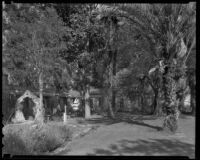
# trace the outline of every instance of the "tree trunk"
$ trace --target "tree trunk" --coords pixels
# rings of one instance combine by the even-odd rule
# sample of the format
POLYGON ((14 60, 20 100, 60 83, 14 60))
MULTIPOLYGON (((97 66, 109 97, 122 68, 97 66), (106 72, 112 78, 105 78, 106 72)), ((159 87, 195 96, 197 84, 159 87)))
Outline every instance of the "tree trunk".
POLYGON ((110 118, 114 119, 115 117, 113 110, 112 103, 109 102, 111 102, 110 97, 106 97, 106 102, 108 106, 108 109, 110 118))
POLYGON ((141 103, 141 110, 142 114, 145 112, 144 107, 144 96, 142 91, 141 95, 141 99, 140 97, 141 103))
POLYGON ((141 79, 140 82, 140 104, 142 115, 144 112, 144 80, 141 79))
POLYGON ((111 104, 113 111, 116 111, 116 90, 115 92, 112 88, 112 97, 111 95, 112 99, 111 104))
POLYGON ((158 110, 158 108, 156 107, 158 107, 157 103, 158 97, 158 90, 154 90, 154 98, 152 106, 153 109, 151 114, 156 115, 158 110))
POLYGON ((123 110, 124 106, 124 100, 123 96, 120 100, 120 110, 123 110))
POLYGON ((164 121, 163 128, 171 131, 174 132, 177 130, 178 126, 178 115, 179 117, 178 107, 176 91, 176 87, 177 83, 174 78, 174 75, 175 71, 173 67, 169 66, 170 67, 165 68, 165 71, 163 75, 163 85, 164 97, 165 101, 164 108, 166 112, 166 116, 164 121))
POLYGON ((113 106, 111 105, 115 105, 115 99, 113 100, 112 90, 109 90, 110 94, 110 96, 106 97, 108 107, 109 111, 109 115, 111 118, 115 118, 114 111, 113 110, 113 106))
POLYGON ((87 87, 84 97, 85 101, 85 118, 87 119, 91 117, 91 113, 89 100, 90 96, 89 92, 89 88, 87 87))
POLYGON ((110 116, 112 118, 116 117, 114 115, 114 114, 111 104, 111 93, 109 93, 113 91, 110 89, 103 89, 103 95, 104 95, 103 99, 103 103, 104 107, 106 107, 108 112, 108 116, 110 116))
POLYGON ((114 88, 114 76, 116 76, 116 61, 117 55, 117 51, 116 49, 113 53, 112 51, 112 59, 111 66, 112 64, 111 70, 112 68, 111 74, 112 72, 111 77, 111 84, 112 94, 111 92, 112 96, 111 94, 112 99, 111 104, 113 110, 116 110, 116 92, 114 88))
POLYGON ((195 87, 192 85, 194 84, 190 85, 190 92, 191 96, 190 101, 190 105, 192 109, 191 114, 194 115, 195 115, 196 102, 195 101, 195 87))
POLYGON ((110 118, 114 118, 114 114, 113 109, 115 109, 116 92, 114 89, 114 77, 116 74, 116 67, 117 51, 117 46, 115 46, 114 42, 114 36, 117 31, 117 29, 114 23, 111 22, 109 26, 109 40, 108 51, 109 51, 108 53, 111 61, 109 70, 109 77, 110 85, 108 93, 105 95, 109 94, 108 98, 107 96, 106 99, 108 107, 109 113, 109 115, 112 117, 110 118), (113 49, 113 47, 114 45, 115 47, 115 49, 113 49))
POLYGON ((40 102, 36 109, 37 110, 36 113, 35 117, 35 121, 43 123, 44 121, 44 114, 43 99, 43 78, 42 71, 39 75, 39 89, 40 93, 39 94, 40 98, 40 102))
POLYGON ((99 111, 102 113, 104 113, 105 109, 104 106, 105 108, 104 103, 104 96, 103 96, 99 98, 99 104, 98 108, 99 106, 99 111))
POLYGON ((153 80, 147 76, 145 76, 148 80, 149 84, 153 90, 154 94, 154 97, 152 105, 152 110, 151 114, 154 115, 160 115, 161 108, 159 104, 159 99, 160 101, 159 97, 161 93, 159 87, 160 87, 159 84, 160 83, 157 79, 157 81, 153 83, 153 80))

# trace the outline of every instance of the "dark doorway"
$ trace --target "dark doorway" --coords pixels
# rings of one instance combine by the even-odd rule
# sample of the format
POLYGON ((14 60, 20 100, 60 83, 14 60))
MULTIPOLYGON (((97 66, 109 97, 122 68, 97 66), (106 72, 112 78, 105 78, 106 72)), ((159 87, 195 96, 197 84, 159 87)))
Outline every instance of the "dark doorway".
POLYGON ((31 99, 27 97, 27 98, 24 99, 24 102, 22 102, 23 107, 22 111, 24 115, 24 118, 27 120, 34 120, 35 117, 33 109, 35 105, 32 100, 33 99, 31 99))

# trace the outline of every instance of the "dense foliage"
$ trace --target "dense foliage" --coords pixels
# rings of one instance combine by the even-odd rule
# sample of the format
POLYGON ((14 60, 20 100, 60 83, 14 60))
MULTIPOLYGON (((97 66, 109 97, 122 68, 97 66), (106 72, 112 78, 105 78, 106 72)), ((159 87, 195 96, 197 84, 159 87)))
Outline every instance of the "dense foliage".
MULTIPOLYGON (((89 87, 101 88, 104 95, 104 104, 108 109, 110 114, 114 119, 114 112, 117 111, 116 104, 119 99, 125 97, 134 100, 136 94, 139 94, 142 104, 149 85, 154 96, 151 113, 157 113, 163 107, 167 115, 166 119, 177 115, 181 92, 183 96, 185 86, 180 87, 180 79, 188 78, 190 86, 194 88, 192 74, 187 74, 187 68, 191 68, 191 63, 188 63, 188 59, 196 60, 194 56, 196 41, 196 3, 180 4, 50 4, 39 4, 17 4, 5 5, 3 9, 4 16, 3 21, 3 34, 5 37, 3 56, 3 65, 10 70, 11 78, 16 85, 28 87, 33 86, 33 88, 41 90, 46 87, 53 88, 60 92, 72 89, 79 90, 85 101, 85 113, 89 118, 90 114, 88 99, 90 98, 89 91, 89 87), (163 98, 165 103, 160 103, 163 98)), ((176 130, 175 124, 172 130, 176 130)), ((147 104, 143 104, 142 108, 147 104)))

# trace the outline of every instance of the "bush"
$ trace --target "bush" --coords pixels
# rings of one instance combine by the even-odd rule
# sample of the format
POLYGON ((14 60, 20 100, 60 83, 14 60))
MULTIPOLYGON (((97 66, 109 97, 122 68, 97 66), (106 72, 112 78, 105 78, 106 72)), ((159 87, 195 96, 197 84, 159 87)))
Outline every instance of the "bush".
POLYGON ((178 126, 176 117, 174 115, 170 115, 166 117, 164 121, 163 128, 164 130, 173 132, 173 133, 177 130, 178 126))
POLYGON ((24 142, 18 135, 14 133, 15 134, 8 133, 8 134, 4 136, 2 142, 3 140, 3 144, 4 146, 2 152, 2 154, 20 155, 24 155, 31 154, 30 151, 28 151, 24 142))
POLYGON ((60 146, 66 141, 70 140, 72 134, 70 130, 64 126, 48 125, 46 125, 41 128, 37 128, 32 135, 31 140, 32 138, 32 143, 34 144, 32 148, 33 152, 40 153, 45 152, 49 152, 54 150, 60 146))
POLYGON ((37 153, 41 153, 54 150, 55 149, 61 145, 62 144, 59 140, 58 141, 56 137, 52 137, 48 135, 43 133, 44 134, 38 134, 33 137, 35 138, 32 138, 33 145, 31 149, 33 152, 37 153))
POLYGON ((28 154, 41 154, 45 152, 50 152, 61 146, 64 142, 69 141, 72 135, 72 133, 66 126, 62 125, 59 126, 55 125, 47 125, 49 124, 40 125, 34 124, 36 125, 20 125, 17 127, 10 126, 5 128, 4 131, 5 138, 4 139, 4 143, 5 145, 3 154, 9 154, 16 155, 23 154, 21 155, 28 154))

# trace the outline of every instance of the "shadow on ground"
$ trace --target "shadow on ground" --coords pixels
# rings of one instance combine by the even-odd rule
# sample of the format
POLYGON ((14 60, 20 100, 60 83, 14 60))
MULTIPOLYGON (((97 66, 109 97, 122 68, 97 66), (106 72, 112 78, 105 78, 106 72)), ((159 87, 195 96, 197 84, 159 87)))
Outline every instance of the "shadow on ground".
POLYGON ((135 117, 131 116, 133 117, 127 116, 121 116, 120 118, 120 116, 113 119, 107 117, 95 118, 87 120, 82 120, 78 121, 78 123, 85 124, 99 124, 110 125, 123 122, 135 125, 138 125, 147 127, 160 131, 162 130, 162 127, 158 126, 151 125, 143 122, 143 120, 156 120, 157 118, 149 116, 150 117, 137 116, 135 117))
POLYGON ((193 115, 187 114, 180 114, 179 118, 184 119, 190 119, 196 116, 193 115))
POLYGON ((157 139, 150 139, 150 141, 145 140, 141 140, 133 141, 124 139, 124 140, 119 141, 118 146, 117 144, 113 144, 109 146, 109 149, 95 149, 93 153, 88 153, 88 155, 132 155, 151 156, 159 155, 166 156, 189 156, 190 158, 194 158, 195 149, 194 145, 182 142, 178 140, 157 139))

